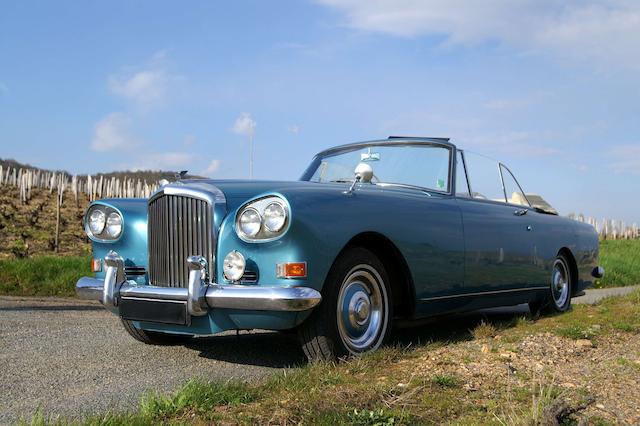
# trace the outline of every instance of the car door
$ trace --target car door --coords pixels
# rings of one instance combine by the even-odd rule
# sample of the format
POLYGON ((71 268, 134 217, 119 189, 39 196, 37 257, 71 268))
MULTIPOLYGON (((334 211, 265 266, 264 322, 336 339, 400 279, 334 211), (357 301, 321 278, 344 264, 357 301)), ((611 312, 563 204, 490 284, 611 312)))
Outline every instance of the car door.
POLYGON ((515 198, 507 196, 503 179, 504 168, 498 163, 486 157, 468 153, 460 153, 459 157, 466 172, 467 184, 466 190, 456 190, 458 203, 462 213, 465 245, 465 292, 470 295, 486 293, 499 294, 526 292, 534 283, 534 243, 532 238, 528 206, 514 203, 515 198))

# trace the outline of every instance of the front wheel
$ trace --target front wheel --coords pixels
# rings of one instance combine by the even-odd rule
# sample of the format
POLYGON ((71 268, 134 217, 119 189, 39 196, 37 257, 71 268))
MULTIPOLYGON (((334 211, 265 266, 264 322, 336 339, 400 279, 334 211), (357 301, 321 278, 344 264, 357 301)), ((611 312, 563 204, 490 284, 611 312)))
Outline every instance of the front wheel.
POLYGON ((122 319, 120 319, 125 329, 135 340, 152 345, 178 345, 187 343, 194 336, 181 334, 173 334, 158 332, 143 330, 135 327, 131 321, 122 319))
POLYGON ((390 298, 389 278, 382 262, 369 250, 360 247, 350 249, 342 254, 330 271, 323 290, 323 300, 299 330, 299 335, 303 350, 310 361, 321 360, 334 360, 341 357, 360 354, 377 349, 389 338, 392 322, 392 304, 390 298))

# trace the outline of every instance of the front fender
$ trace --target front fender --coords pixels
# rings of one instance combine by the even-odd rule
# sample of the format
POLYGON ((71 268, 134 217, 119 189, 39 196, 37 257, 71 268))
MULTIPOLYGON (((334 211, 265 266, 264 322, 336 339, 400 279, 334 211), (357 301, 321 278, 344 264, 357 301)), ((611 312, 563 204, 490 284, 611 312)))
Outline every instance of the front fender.
MULTIPOLYGON (((102 242, 92 241, 93 257, 96 259, 104 259, 109 251, 116 251, 124 260, 125 266, 143 266, 146 270, 148 263, 147 238, 147 199, 102 199, 102 200, 92 202, 89 207, 93 205, 103 205, 110 206, 118 210, 122 214, 124 227, 122 235, 118 240, 111 242, 102 242)), ((104 278, 105 269, 103 264, 102 271, 96 273, 96 278, 104 278)), ((146 277, 140 277, 141 280, 146 277)))

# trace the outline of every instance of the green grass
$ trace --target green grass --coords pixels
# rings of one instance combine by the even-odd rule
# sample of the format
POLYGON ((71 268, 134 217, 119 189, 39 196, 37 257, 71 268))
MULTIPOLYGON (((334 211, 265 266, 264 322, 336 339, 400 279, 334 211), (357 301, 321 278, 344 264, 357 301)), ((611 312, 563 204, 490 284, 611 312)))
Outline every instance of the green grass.
POLYGON ((90 257, 78 256, 59 257, 48 256, 21 259, 0 259, 0 294, 4 295, 25 296, 46 296, 71 297, 75 295, 74 287, 77 280, 83 276, 91 275, 90 264, 90 257))
POLYGON ((606 273, 604 278, 596 281, 596 287, 601 288, 627 286, 640 284, 640 240, 605 240, 600 242, 600 265, 605 268, 606 273))
POLYGON ((438 374, 433 376, 431 380, 432 382, 433 383, 442 387, 454 387, 458 386, 459 382, 457 378, 455 376, 444 374, 438 374))

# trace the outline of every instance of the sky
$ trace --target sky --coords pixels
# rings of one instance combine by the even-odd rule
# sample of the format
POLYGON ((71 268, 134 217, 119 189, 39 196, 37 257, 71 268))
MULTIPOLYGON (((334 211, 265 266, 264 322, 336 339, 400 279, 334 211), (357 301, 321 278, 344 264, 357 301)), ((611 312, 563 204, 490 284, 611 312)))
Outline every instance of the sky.
POLYGON ((332 146, 396 135, 449 137, 460 147, 496 158, 508 164, 526 191, 540 194, 563 214, 573 212, 640 223, 640 2, 633 0, 468 0, 188 1, 63 1, 53 2, 0 0, 0 156, 42 167, 80 173, 132 169, 184 170, 214 178, 247 178, 249 174, 249 137, 254 139, 254 177, 260 179, 298 179, 315 153, 332 146))

